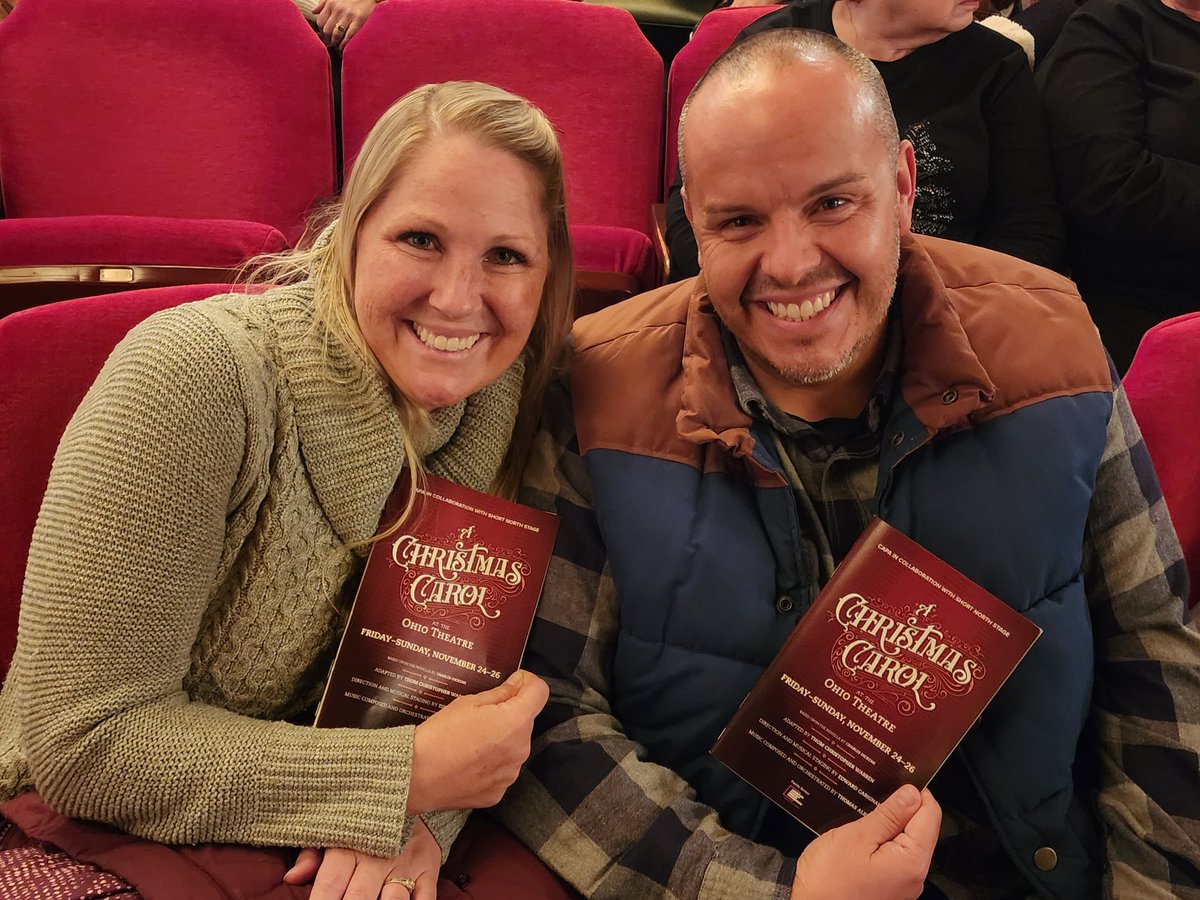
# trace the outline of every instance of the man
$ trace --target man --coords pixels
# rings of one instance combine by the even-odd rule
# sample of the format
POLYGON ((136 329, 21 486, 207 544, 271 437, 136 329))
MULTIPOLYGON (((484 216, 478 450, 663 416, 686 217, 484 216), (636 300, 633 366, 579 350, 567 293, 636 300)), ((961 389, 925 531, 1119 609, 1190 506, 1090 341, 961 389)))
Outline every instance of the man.
POLYGON ((978 248, 909 235, 915 173, 911 146, 898 140, 883 87, 870 61, 823 34, 779 29, 740 43, 719 60, 692 93, 680 124, 684 188, 703 263, 698 279, 651 293, 577 323, 570 381, 574 410, 553 408, 527 477, 526 501, 558 509, 562 528, 526 663, 552 685, 528 765, 500 812, 507 825, 576 888, 592 898, 914 898, 911 862, 929 851, 921 836, 930 810, 910 793, 895 828, 810 840, 806 831, 707 755, 711 744, 872 515, 879 514, 1040 625, 1044 634, 931 784, 945 813, 925 888, 925 897, 1200 897, 1200 634, 1183 624, 1186 572, 1143 444, 1090 321, 1070 282, 1036 266, 978 248), (899 842, 908 854, 897 866, 877 865, 899 842))

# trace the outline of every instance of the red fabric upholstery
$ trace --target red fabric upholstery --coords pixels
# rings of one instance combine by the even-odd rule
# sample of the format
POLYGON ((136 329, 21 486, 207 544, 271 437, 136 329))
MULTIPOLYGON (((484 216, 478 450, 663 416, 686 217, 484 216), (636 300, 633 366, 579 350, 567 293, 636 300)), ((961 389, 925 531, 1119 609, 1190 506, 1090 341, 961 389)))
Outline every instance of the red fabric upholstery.
POLYGON ((343 147, 347 171, 375 120, 401 95, 424 83, 466 79, 490 82, 530 99, 547 114, 557 129, 564 154, 570 219, 575 224, 622 226, 653 235, 650 210, 658 195, 662 124, 663 69, 661 59, 625 10, 558 0, 410 0, 380 4, 344 52, 342 75, 343 147))
POLYGON ((0 517, 0 672, 6 672, 16 643, 16 626, 28 547, 56 448, 65 426, 113 348, 132 326, 157 310, 230 290, 228 284, 169 287, 67 301, 15 313, 0 321, 0 495, 5 499, 0 517))
POLYGON ((754 6, 748 7, 724 8, 712 11, 702 18, 688 44, 675 56, 670 69, 667 92, 667 109, 664 170, 664 196, 674 180, 677 162, 678 123, 683 104, 694 86, 715 59, 732 44, 737 35, 751 22, 780 6, 754 6))
POLYGON ((581 900, 581 896, 555 875, 528 849, 505 829, 478 812, 472 815, 453 847, 446 863, 441 870, 438 888, 438 900, 581 900))
POLYGON ((1171 319, 1154 326, 1144 336, 1124 380, 1124 385, 1160 481, 1169 512, 1182 545, 1190 576, 1190 605, 1196 606, 1200 598, 1200 437, 1195 426, 1200 417, 1200 311, 1171 319))
POLYGON ((111 264, 154 266, 189 266, 235 268, 251 256, 286 249, 288 243, 277 229, 260 223, 213 219, 199 220, 128 216, 77 216, 15 219, 0 219, 0 267, 111 264))
POLYGON ((275 226, 293 243, 300 235, 309 205, 337 190, 330 67, 327 51, 290 0, 185 0, 22 0, 0 27, 0 178, 6 217, 118 214, 255 221, 275 226))
POLYGON ((595 270, 607 272, 619 272, 633 276, 638 282, 640 290, 649 290, 660 284, 660 267, 658 257, 650 240, 645 234, 631 229, 589 225, 575 225, 570 228, 576 270, 595 270))

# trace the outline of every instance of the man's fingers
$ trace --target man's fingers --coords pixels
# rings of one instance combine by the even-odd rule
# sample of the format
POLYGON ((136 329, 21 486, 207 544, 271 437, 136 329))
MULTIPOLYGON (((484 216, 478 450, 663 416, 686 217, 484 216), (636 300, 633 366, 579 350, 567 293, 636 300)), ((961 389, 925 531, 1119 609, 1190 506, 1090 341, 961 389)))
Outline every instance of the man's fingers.
POLYGON ((518 674, 523 676, 519 684, 519 689, 515 696, 509 699, 506 703, 519 709, 531 719, 545 706, 549 695, 548 685, 539 677, 530 673, 518 670, 518 674))
POLYGON ((860 839, 871 842, 871 850, 894 839, 905 830, 913 816, 921 806, 921 793, 912 785, 905 785, 897 790, 874 810, 859 820, 843 827, 854 830, 860 839))
POLYGON ((932 851, 940 833, 942 814, 941 808, 929 790, 925 789, 921 793, 921 807, 912 817, 905 829, 905 834, 920 848, 932 851))

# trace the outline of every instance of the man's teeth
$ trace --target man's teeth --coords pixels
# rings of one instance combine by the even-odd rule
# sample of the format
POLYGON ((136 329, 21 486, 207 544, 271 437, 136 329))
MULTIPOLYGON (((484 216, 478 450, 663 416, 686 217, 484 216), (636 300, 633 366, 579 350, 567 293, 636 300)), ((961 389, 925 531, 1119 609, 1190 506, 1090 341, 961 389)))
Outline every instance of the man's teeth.
POLYGON ((428 346, 434 349, 455 352, 469 349, 474 346, 481 336, 480 333, 464 337, 448 337, 436 334, 416 323, 412 323, 414 330, 420 340, 428 346))
POLYGON ((837 290, 831 290, 819 295, 811 301, 807 300, 800 304, 767 303, 770 312, 776 316, 785 319, 802 321, 811 318, 830 306, 837 290))

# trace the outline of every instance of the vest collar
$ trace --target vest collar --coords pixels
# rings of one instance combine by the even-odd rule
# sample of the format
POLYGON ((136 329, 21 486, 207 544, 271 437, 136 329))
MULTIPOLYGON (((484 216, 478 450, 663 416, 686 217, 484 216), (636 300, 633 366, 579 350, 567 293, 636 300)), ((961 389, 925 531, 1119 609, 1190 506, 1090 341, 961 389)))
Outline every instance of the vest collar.
MULTIPOLYGON (((898 386, 903 399, 929 433, 966 427, 970 415, 992 401, 996 390, 973 347, 933 261, 917 240, 908 235, 901 242, 901 259, 894 302, 900 305, 903 345, 898 386)), ((754 446, 750 418, 738 404, 721 338, 718 317, 708 296, 703 272, 694 280, 687 304, 683 354, 683 385, 676 429, 682 438, 698 443, 715 441, 737 456, 750 455, 754 446)))

